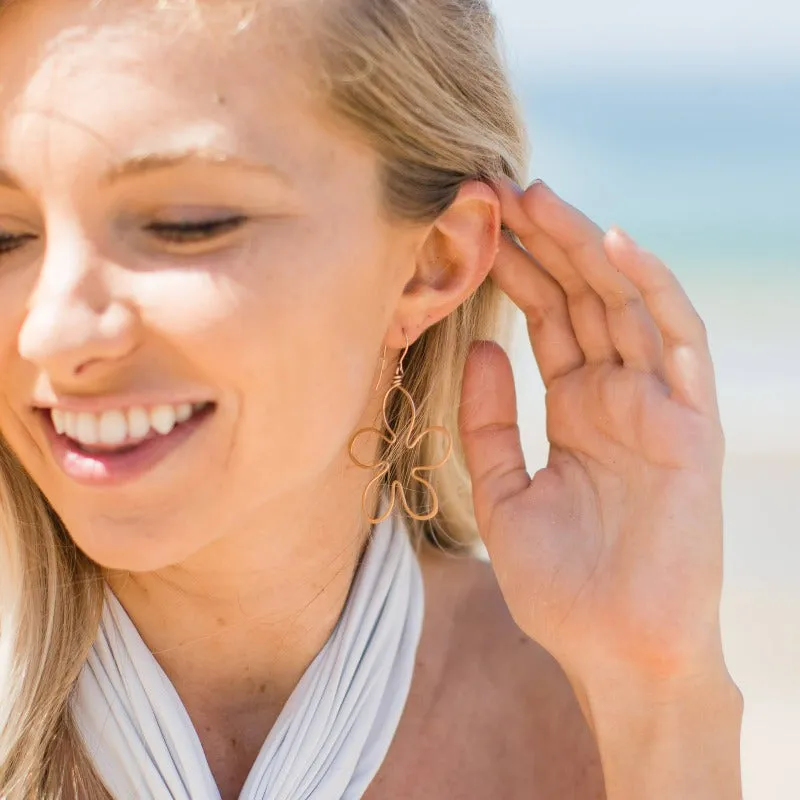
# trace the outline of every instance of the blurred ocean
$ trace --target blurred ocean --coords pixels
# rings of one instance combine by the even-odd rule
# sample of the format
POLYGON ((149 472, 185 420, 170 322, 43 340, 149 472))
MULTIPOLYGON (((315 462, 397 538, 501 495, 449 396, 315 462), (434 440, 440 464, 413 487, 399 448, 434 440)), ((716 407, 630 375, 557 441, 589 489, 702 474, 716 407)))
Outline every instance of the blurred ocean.
POLYGON ((525 102, 533 146, 533 171, 604 227, 617 223, 664 259, 681 279, 709 326, 729 444, 736 449, 783 449, 800 454, 800 75, 793 79, 727 82, 722 79, 601 79, 576 82, 526 79, 519 90, 525 102))
MULTIPOLYGON (((666 262, 681 280, 708 327, 727 444, 725 483, 725 584, 722 613, 726 655, 731 672, 744 693, 743 772, 747 800, 786 800, 800 796, 800 471, 800 77, 639 77, 630 69, 623 77, 581 75, 573 78, 520 74, 518 90, 524 101, 533 147, 532 172, 604 227, 617 223, 666 262)), ((543 465, 546 458, 542 386, 521 325, 512 354, 520 396, 522 434, 531 472, 543 465)))

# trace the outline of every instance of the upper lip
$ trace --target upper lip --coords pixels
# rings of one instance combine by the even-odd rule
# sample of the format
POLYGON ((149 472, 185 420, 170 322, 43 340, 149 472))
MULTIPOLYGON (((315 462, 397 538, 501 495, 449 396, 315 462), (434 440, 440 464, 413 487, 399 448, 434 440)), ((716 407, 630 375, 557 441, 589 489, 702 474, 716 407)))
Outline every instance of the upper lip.
POLYGON ((33 399, 32 405, 35 409, 48 411, 55 409, 62 411, 78 413, 84 412, 97 414, 105 411, 122 410, 134 407, 142 407, 149 409, 163 405, 175 406, 188 403, 192 405, 213 402, 208 396, 202 396, 197 393, 180 393, 172 391, 141 394, 79 396, 60 397, 56 399, 48 398, 33 399))

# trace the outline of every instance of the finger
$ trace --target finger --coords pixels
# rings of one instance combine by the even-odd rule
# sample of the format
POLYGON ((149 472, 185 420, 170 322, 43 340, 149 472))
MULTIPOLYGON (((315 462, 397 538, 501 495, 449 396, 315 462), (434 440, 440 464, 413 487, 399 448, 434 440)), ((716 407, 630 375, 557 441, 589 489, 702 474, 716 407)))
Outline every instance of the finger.
POLYGON ((586 362, 593 364, 609 361, 618 363, 620 359, 609 332, 605 305, 602 300, 571 263, 564 251, 540 228, 533 222, 522 205, 522 196, 507 182, 498 189, 504 221, 519 238, 524 247, 547 272, 559 283, 567 297, 567 304, 576 338, 582 348, 586 362))
POLYGON ((611 362, 619 363, 620 358, 609 331, 605 304, 588 283, 577 273, 562 250, 543 231, 531 229, 524 239, 525 248, 530 254, 559 284, 566 295, 568 311, 576 337, 582 349, 586 362, 592 364, 611 362))
POLYGON ((604 246, 604 232, 580 211, 564 201, 545 185, 534 185, 519 201, 534 226, 540 228, 560 248, 574 269, 602 300, 610 339, 626 366, 663 377, 663 344, 659 329, 645 305, 637 287, 610 262, 604 246))
POLYGON ((664 352, 664 376, 673 396, 706 416, 718 418, 719 412, 713 363, 709 348, 706 326, 675 275, 653 254, 641 248, 619 228, 614 227, 605 236, 604 245, 610 259, 637 288, 662 337, 664 352))
POLYGON ((529 254, 513 242, 503 237, 494 267, 491 274, 494 281, 516 304, 524 313, 530 342, 544 385, 549 388, 554 380, 582 366, 585 362, 584 353, 576 337, 568 309, 566 297, 560 285, 545 271, 534 262, 529 254))
POLYGON ((459 427, 466 463, 471 477, 474 503, 479 528, 484 536, 489 535, 493 511, 506 500, 528 487, 530 478, 526 470, 517 421, 516 397, 512 369, 507 355, 498 344, 488 341, 479 341, 472 344, 465 366, 459 410, 459 427))

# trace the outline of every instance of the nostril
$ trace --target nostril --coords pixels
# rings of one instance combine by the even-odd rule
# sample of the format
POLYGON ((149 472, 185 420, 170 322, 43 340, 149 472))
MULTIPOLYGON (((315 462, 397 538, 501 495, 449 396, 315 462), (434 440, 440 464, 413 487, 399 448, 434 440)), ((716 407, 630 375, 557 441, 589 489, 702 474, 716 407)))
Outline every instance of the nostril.
POLYGON ((104 364, 118 363, 132 354, 141 345, 141 330, 139 317, 133 308, 128 308, 122 301, 109 303, 99 312, 95 311, 84 297, 58 296, 40 299, 29 311, 18 336, 17 347, 22 358, 68 380, 95 370, 104 364))
POLYGON ((99 363, 99 359, 91 359, 78 364, 74 369, 74 374, 76 377, 81 375, 95 364, 99 363))

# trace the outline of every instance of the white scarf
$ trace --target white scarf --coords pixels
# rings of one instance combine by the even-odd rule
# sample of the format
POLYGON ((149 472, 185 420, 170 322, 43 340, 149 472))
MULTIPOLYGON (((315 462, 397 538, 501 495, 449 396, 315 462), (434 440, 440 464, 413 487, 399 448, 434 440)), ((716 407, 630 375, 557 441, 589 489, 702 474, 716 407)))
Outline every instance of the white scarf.
MULTIPOLYGON (((423 619, 424 594, 420 567, 402 523, 396 512, 375 527, 340 620, 322 650, 304 673, 266 740, 239 796, 243 800, 354 800, 361 797, 385 758, 408 696, 423 619)), ((77 725, 99 775, 117 800, 221 800, 196 731, 178 694, 117 599, 108 591, 98 635, 76 686, 73 709, 77 725)))

